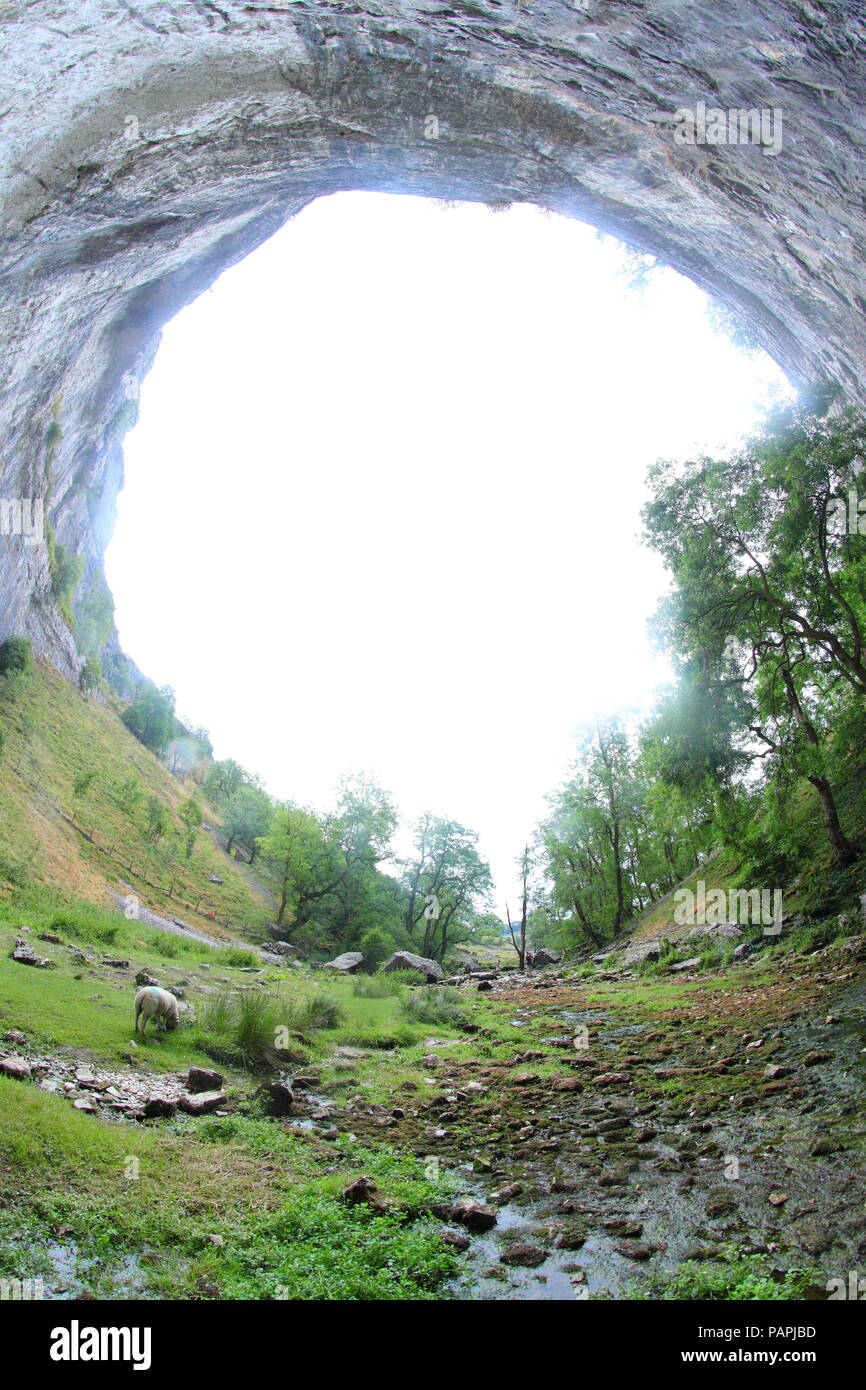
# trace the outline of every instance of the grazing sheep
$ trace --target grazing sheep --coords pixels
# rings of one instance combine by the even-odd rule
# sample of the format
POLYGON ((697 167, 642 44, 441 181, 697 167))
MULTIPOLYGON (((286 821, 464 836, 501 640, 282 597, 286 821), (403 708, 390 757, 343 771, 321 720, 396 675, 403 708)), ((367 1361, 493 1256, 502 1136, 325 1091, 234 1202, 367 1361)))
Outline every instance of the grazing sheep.
POLYGON ((143 1016, 142 1034, 146 1034, 147 1022, 152 1018, 156 1019, 155 1029, 163 1031, 176 1029, 179 1022, 178 1002, 173 994, 155 986, 146 986, 138 990, 135 997, 135 1031, 139 1032, 139 1018, 143 1016))

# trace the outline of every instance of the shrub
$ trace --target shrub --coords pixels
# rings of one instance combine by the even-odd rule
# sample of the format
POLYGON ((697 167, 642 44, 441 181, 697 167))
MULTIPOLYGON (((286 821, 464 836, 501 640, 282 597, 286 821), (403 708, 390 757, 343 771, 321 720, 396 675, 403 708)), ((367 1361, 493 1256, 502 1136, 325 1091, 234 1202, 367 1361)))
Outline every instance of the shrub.
POLYGON ((0 674, 7 676, 23 672, 29 669, 32 660, 31 645, 27 639, 21 637, 13 636, 4 640, 0 646, 0 674))
POLYGON ((258 956, 253 952, 244 948, 228 947, 217 951, 213 956, 214 962, 230 967, 238 968, 247 967, 257 967, 260 963, 258 956))
POLYGON ((382 930, 378 928, 371 928, 362 935, 357 949, 364 955, 365 969, 371 971, 391 954, 392 943, 382 930))

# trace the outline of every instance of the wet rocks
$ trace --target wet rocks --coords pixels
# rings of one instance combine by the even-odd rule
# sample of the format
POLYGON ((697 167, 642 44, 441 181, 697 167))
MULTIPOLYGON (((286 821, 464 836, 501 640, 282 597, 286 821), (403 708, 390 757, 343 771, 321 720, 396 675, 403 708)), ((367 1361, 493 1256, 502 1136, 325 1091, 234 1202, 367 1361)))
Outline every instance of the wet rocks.
POLYGON ((532 1268, 539 1266, 547 1259, 547 1252, 540 1247, 527 1242, 518 1242, 509 1246, 500 1256, 500 1262, 507 1265, 532 1268))
POLYGON ((708 1217, 715 1218, 723 1216, 733 1212, 736 1208, 734 1200, 728 1192, 722 1190, 711 1193, 706 1203, 706 1212, 708 1217))
POLYGON ((287 1115, 291 1113, 295 1104, 295 1094, 290 1084, 280 1079, 267 1084, 265 1089, 270 1099, 272 1113, 279 1115, 287 1115))
POLYGON ((644 1242, 628 1240, 624 1240, 617 1243, 615 1249, 624 1257, 634 1261, 645 1261, 651 1258, 658 1250, 659 1246, 644 1242))
POLYGON ((470 1197, 459 1198, 450 1208, 450 1219, 458 1222, 473 1232, 483 1232, 489 1230, 496 1224, 497 1215, 494 1209, 481 1203, 477 1199, 470 1197))
POLYGON ((838 1151, 838 1145, 829 1136, 819 1136, 813 1142, 809 1150, 810 1155, 814 1157, 830 1155, 838 1151))

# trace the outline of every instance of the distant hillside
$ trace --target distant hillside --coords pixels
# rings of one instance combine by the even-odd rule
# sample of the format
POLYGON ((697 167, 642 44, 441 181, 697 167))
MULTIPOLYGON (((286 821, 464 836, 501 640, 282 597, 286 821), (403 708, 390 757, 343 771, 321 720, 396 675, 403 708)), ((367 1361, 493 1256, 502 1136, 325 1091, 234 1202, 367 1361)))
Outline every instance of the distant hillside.
POLYGON ((97 903, 105 903, 112 893, 134 893, 147 906, 166 915, 215 924, 251 937, 260 937, 270 909, 205 828, 197 832, 191 855, 187 858, 180 807, 192 797, 201 808, 206 826, 218 827, 219 819, 192 778, 173 776, 125 727, 114 708, 73 688, 54 668, 41 661, 13 682, 0 680, 0 728, 5 736, 0 757, 0 893, 27 881, 40 882, 97 903))

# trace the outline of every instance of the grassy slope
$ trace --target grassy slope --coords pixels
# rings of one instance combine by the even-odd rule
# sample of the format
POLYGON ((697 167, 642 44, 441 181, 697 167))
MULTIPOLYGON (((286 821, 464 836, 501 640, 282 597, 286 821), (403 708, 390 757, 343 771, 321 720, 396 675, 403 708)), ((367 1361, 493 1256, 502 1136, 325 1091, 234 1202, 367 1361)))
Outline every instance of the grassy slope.
MULTIPOLYGON (((218 1119, 155 1121, 139 1126, 78 1113, 62 1098, 0 1076, 0 1275, 19 1278, 43 1274, 56 1290, 48 1248, 67 1246, 75 1273, 68 1283, 102 1296, 136 1293, 182 1297, 429 1298, 458 1263, 439 1241, 439 1222, 404 1219, 400 1209, 446 1198, 448 1179, 425 1179, 420 1162, 383 1144, 366 1147, 344 1134, 336 1144, 262 1118, 253 1095, 258 1078, 220 1062, 229 1094, 245 1112, 218 1119), (395 1210, 378 1219, 364 1208, 346 1208, 336 1197, 344 1184, 364 1171, 373 1174, 395 1210), (135 1180, 126 1175, 130 1157, 138 1160, 135 1180)), ((268 989, 292 1004, 326 994, 341 1008, 337 1026, 309 1035, 305 1055, 323 1068, 323 1079, 359 1088, 352 1073, 356 1062, 334 1050, 342 1043, 369 1044, 374 1075, 379 1058, 389 1057, 388 1085, 398 1076, 418 1075, 430 1026, 409 1021, 400 1007, 406 988, 374 998, 355 991, 357 982, 311 970, 274 967, 254 976, 226 962, 222 952, 145 929, 117 913, 66 903, 48 889, 17 889, 0 908, 0 1034, 14 1027, 28 1034, 27 1054, 116 1066, 129 1062, 138 1072, 181 1071, 191 1064, 214 1065, 208 1048, 214 1037, 200 1019, 213 987, 268 989), (187 999, 200 1021, 160 1038, 132 1039, 133 972, 145 966, 168 988, 185 978, 187 999), (54 968, 38 970, 11 961, 8 952, 21 927, 54 968), (127 971, 101 964, 106 947, 131 961, 127 971), (65 944, 41 943, 37 932, 53 925, 65 944), (399 1053, 375 1050, 399 1039, 399 1053), (76 948, 91 957, 87 964, 73 959, 76 948)), ((435 1028, 436 1036, 457 1037, 454 1028, 435 1028)), ((1 1052, 23 1051, 7 1043, 1 1052)))
POLYGON ((51 667, 40 661, 25 678, 26 684, 10 699, 0 678, 0 720, 8 738, 0 760, 0 893, 3 879, 32 880, 62 888, 78 898, 104 903, 110 889, 125 893, 130 889, 152 910, 201 923, 208 908, 229 921, 234 931, 259 936, 269 912, 236 866, 218 849, 205 831, 199 833, 191 860, 166 861, 166 840, 154 842, 145 820, 147 799, 155 795, 168 811, 174 828, 179 830, 178 807, 191 796, 200 803, 210 823, 216 819, 193 782, 172 776, 128 731, 112 708, 80 694, 51 667), (75 798, 74 780, 94 770, 98 776, 87 794, 75 798), (95 846, 113 849, 143 877, 139 877, 95 846), (95 845, 66 822, 64 813, 94 837, 95 845), (141 788, 138 798, 130 797, 130 778, 141 788), (210 883, 211 873, 223 879, 222 885, 210 883), (145 885, 144 878, 159 886, 156 890, 145 885), (174 882, 174 897, 164 891, 174 882))
MULTIPOLYGON (((727 847, 693 872, 678 886, 694 890, 698 881, 703 879, 707 890, 720 887, 725 893, 734 888, 780 888, 783 892, 783 910, 786 915, 795 915, 806 909, 814 909, 824 899, 828 915, 846 908, 856 908, 855 898, 866 886, 866 859, 844 876, 834 875, 831 856, 815 792, 805 783, 795 790, 787 803, 791 843, 796 846, 797 877, 786 882, 761 881, 744 869, 741 856, 727 847)), ((674 922, 675 898, 669 895, 630 925, 629 934, 635 941, 647 940, 660 935, 673 939, 683 936, 692 928, 674 922)), ((836 792, 841 821, 850 837, 862 840, 866 831, 866 804, 861 777, 857 775, 836 792)))

